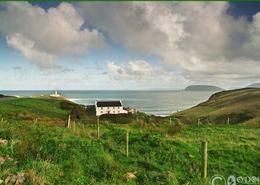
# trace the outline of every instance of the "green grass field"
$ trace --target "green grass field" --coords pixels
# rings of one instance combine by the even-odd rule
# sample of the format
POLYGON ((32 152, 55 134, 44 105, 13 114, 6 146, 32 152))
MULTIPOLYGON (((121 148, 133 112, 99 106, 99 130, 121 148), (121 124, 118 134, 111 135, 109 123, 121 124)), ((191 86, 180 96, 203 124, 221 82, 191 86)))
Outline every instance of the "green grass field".
POLYGON ((8 177, 23 172, 25 177, 24 184, 110 184, 148 184, 191 185, 210 184, 211 177, 218 174, 226 177, 230 175, 243 176, 259 176, 260 148, 260 128, 246 124, 228 125, 190 125, 183 124, 177 119, 172 119, 171 125, 168 118, 158 118, 140 113, 133 117, 127 118, 130 122, 122 124, 114 123, 112 119, 103 118, 100 122, 101 137, 97 141, 95 120, 92 113, 84 114, 84 120, 73 118, 71 128, 64 128, 69 110, 61 106, 62 100, 32 99, 25 99, 0 100, 0 114, 4 119, 0 124, 0 138, 8 140, 6 144, 0 145, 0 157, 7 159, 0 164, 0 179, 4 180, 8 177), (208 177, 205 181, 201 177, 201 142, 207 140, 208 146, 209 163, 208 168, 208 177), (129 131, 129 158, 125 154, 125 139, 126 131, 129 131), (136 179, 129 179, 126 174, 130 172, 136 175, 136 179), (39 118, 36 124, 35 117, 39 118))

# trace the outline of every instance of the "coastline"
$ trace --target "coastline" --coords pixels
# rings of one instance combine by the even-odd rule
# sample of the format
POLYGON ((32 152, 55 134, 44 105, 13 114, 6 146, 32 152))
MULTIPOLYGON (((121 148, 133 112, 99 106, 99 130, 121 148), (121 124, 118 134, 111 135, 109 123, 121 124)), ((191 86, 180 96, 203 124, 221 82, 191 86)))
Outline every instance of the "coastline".
MULTIPOLYGON (((68 100, 74 102, 78 104, 87 105, 93 105, 96 100, 122 100, 124 107, 132 107, 138 110, 147 114, 151 114, 161 116, 166 116, 179 111, 187 109, 200 103, 207 100, 211 96, 213 92, 189 92, 181 90, 167 91, 163 90, 151 91, 98 91, 95 90, 91 91, 78 91, 57 91, 61 94, 68 100)), ((14 95, 21 97, 35 97, 43 95, 41 94, 48 95, 54 92, 52 91, 2 91, 2 93, 14 95)))

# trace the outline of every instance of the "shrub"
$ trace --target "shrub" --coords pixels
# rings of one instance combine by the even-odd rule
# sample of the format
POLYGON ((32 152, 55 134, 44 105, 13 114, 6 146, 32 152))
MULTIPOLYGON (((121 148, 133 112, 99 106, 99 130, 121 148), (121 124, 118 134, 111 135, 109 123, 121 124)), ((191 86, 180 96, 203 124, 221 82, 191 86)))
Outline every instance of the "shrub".
POLYGON ((74 103, 66 101, 62 101, 61 103, 60 101, 60 108, 66 110, 71 110, 77 105, 74 103))
POLYGON ((109 121, 113 123, 124 124, 130 123, 135 120, 135 119, 134 115, 129 113, 130 114, 109 114, 101 115, 100 118, 101 120, 106 121, 108 120, 109 121))
POLYGON ((87 113, 85 109, 81 106, 77 106, 73 108, 71 112, 71 118, 74 119, 79 120, 83 120, 87 117, 87 113))

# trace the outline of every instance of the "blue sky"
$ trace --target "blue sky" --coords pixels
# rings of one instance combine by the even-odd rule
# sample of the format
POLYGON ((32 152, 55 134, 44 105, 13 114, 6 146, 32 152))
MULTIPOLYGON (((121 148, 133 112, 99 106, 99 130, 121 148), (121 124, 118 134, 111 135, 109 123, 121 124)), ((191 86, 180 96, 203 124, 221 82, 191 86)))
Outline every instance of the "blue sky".
POLYGON ((243 87, 251 83, 260 81, 260 56, 257 52, 260 48, 260 9, 260 3, 225 3, 221 2, 211 3, 198 2, 186 3, 149 2, 133 3, 107 3, 103 2, 97 3, 86 2, 78 3, 70 3, 40 2, 31 4, 27 2, 0 3, 0 89, 7 90, 23 89, 27 90, 46 89, 179 89, 191 84, 201 84, 218 85, 225 88, 243 87))

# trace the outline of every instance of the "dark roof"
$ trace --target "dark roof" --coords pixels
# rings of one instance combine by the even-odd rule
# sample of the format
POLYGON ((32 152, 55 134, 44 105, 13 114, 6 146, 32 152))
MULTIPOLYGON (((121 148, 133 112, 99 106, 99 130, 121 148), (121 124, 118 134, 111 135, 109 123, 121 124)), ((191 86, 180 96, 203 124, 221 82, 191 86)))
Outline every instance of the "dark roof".
POLYGON ((119 101, 97 101, 97 107, 118 107, 122 106, 121 102, 119 101))

